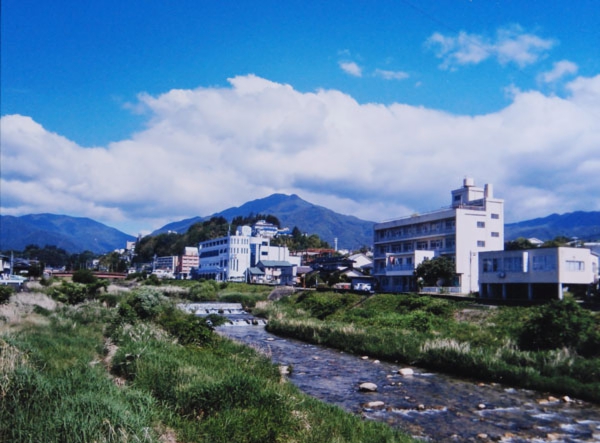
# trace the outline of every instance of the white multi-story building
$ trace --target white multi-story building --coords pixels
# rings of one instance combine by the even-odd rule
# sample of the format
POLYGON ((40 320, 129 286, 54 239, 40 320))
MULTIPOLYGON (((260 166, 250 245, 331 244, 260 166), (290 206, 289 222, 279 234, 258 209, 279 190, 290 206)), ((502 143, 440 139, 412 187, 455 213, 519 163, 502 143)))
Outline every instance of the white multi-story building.
POLYGON ((480 297, 487 298, 541 300, 554 299, 563 299, 564 290, 566 286, 573 291, 578 290, 584 292, 592 285, 598 283, 598 255, 586 248, 560 247, 553 248, 539 248, 524 250, 482 252, 479 263, 479 275, 480 297))
POLYGON ((295 268, 299 263, 299 259, 290 256, 288 248, 284 246, 271 246, 269 237, 253 236, 251 227, 244 226, 237 229, 236 235, 229 235, 199 243, 199 265, 196 273, 199 277, 221 281, 247 281, 247 270, 255 266, 262 261, 270 261, 287 262, 295 268))
POLYGON ((443 286, 452 286, 453 292, 470 293, 478 290, 478 256, 480 252, 502 250, 504 246, 504 200, 493 197, 493 187, 487 183, 484 188, 476 187, 472 178, 465 178, 461 188, 451 191, 451 206, 423 214, 416 214, 398 219, 374 224, 374 275, 379 283, 379 290, 386 292, 398 292, 413 291, 417 289, 413 271, 423 260, 445 255, 455 261, 456 271, 456 282, 445 282, 443 286))

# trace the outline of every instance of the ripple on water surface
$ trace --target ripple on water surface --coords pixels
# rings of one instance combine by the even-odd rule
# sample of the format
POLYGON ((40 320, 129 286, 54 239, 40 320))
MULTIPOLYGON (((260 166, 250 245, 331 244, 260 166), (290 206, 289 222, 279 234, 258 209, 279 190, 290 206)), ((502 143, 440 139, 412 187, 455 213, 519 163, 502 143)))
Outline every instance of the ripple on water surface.
POLYGON ((289 339, 283 339, 268 333, 260 325, 218 328, 220 333, 264 351, 278 364, 293 367, 289 379, 306 393, 369 419, 385 422, 426 440, 438 442, 499 441, 507 443, 536 442, 600 442, 600 407, 584 402, 538 401, 545 395, 534 391, 517 389, 495 384, 482 384, 416 369, 411 377, 397 374, 401 366, 350 355, 342 352, 289 339), (366 381, 377 385, 377 391, 368 393, 360 392, 358 386, 366 381), (377 407, 368 407, 369 402, 376 402, 377 407))

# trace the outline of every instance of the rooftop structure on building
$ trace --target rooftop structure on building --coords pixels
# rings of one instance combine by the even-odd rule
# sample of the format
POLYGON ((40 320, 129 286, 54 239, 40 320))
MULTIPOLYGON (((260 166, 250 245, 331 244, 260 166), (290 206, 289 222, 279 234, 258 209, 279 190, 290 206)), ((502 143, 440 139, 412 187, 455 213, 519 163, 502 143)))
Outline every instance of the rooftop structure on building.
POLYGON ((476 186, 473 178, 465 178, 462 187, 451 191, 451 205, 435 211, 403 217, 393 220, 374 224, 374 275, 378 280, 380 290, 384 292, 404 292, 417 290, 417 283, 414 276, 415 269, 424 260, 442 256, 450 257, 455 263, 456 281, 442 283, 452 288, 452 292, 463 293, 470 293, 478 290, 478 256, 480 252, 502 250, 504 246, 504 200, 494 197, 492 185, 487 184, 482 188, 476 186))

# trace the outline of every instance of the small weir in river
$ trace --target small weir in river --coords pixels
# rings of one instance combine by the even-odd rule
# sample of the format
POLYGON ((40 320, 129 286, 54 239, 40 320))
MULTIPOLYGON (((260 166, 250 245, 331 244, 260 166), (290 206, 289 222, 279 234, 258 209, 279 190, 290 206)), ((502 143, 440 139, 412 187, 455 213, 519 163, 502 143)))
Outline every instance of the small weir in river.
POLYGON ((187 312, 192 313, 198 316, 207 316, 211 314, 215 314, 223 316, 227 318, 228 322, 227 326, 260 325, 264 326, 267 322, 263 319, 256 318, 243 309, 241 303, 227 303, 208 302, 204 303, 189 303, 177 305, 179 308, 187 312))
POLYGON ((289 368, 287 378, 305 393, 368 419, 385 422, 425 441, 438 442, 487 442, 522 443, 561 442, 565 443, 600 442, 600 406, 574 399, 553 397, 547 393, 509 387, 494 383, 480 383, 375 360, 370 358, 351 355, 336 350, 276 336, 266 331, 262 319, 260 323, 236 304, 212 304, 217 312, 203 304, 192 304, 186 309, 199 315, 218 313, 231 319, 229 325, 216 328, 220 334, 253 347, 269 356, 275 364, 289 368), (359 388, 362 383, 374 383, 377 387, 376 392, 363 392, 359 388), (400 375, 400 369, 411 369, 412 375, 400 375))

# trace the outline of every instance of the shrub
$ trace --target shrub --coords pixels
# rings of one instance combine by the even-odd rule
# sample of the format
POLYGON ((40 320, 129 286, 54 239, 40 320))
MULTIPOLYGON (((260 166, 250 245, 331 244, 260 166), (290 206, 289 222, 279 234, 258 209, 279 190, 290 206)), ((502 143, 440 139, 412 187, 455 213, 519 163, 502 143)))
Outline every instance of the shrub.
POLYGON ((0 304, 3 304, 8 302, 10 298, 10 296, 14 293, 14 289, 10 286, 6 285, 1 285, 0 288, 0 304))
POLYGON ((167 331, 178 339, 179 343, 184 345, 189 344, 204 345, 210 342, 212 335, 212 326, 203 318, 181 311, 173 306, 170 306, 163 311, 158 319, 158 323, 166 329, 167 331))
POLYGON ((189 290, 189 296, 190 300, 197 302, 212 301, 216 301, 218 297, 217 296, 217 291, 216 282, 212 280, 208 280, 200 283, 194 284, 189 290))
POLYGON ((80 269, 76 271, 75 271, 72 278, 73 282, 78 283, 87 284, 94 283, 97 281, 97 277, 95 276, 91 270, 85 269, 80 269))
POLYGON ((58 287, 53 287, 49 289, 48 294, 54 299, 60 302, 73 305, 81 303, 87 299, 89 294, 87 286, 85 284, 62 281, 61 285, 58 287))
POLYGON ((582 349, 593 333, 594 317, 590 312, 582 308, 572 299, 567 299, 560 301, 554 301, 546 305, 536 308, 531 316, 525 322, 519 338, 519 345, 522 350, 545 350, 558 349, 564 347, 575 349, 582 349))
POLYGON ((144 285, 153 286, 160 286, 162 283, 160 279, 154 274, 150 274, 143 282, 144 285))
POLYGON ((130 305, 136 313, 139 318, 144 319, 153 319, 160 313, 162 306, 167 300, 158 289, 147 287, 142 287, 134 292, 127 301, 126 303, 130 305))

